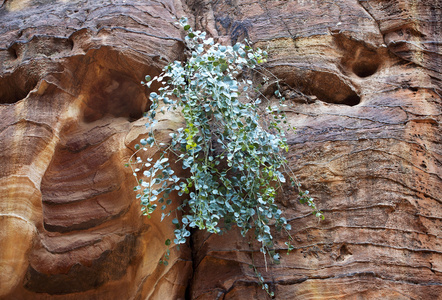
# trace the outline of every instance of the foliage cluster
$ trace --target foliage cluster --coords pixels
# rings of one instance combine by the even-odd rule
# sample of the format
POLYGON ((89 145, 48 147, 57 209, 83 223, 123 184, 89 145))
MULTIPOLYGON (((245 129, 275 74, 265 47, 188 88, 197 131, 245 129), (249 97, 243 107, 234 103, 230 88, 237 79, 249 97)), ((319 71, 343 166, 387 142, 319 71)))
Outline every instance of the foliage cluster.
POLYGON ((160 91, 150 93, 151 107, 147 113, 148 121, 146 125, 148 136, 140 141, 139 152, 152 146, 160 149, 161 157, 154 161, 151 157, 143 161, 139 155, 133 163, 138 185, 135 189, 139 192, 137 196, 141 201, 143 214, 149 215, 158 207, 163 211, 162 219, 174 212, 166 209, 171 203, 169 196, 175 190, 184 199, 177 209, 181 211, 172 221, 176 226, 174 244, 185 243, 191 228, 203 229, 213 233, 220 233, 234 225, 240 227, 242 236, 253 228, 256 239, 261 243, 261 252, 268 254, 277 262, 280 258, 274 250, 272 228, 290 230, 290 226, 275 202, 276 193, 288 179, 299 191, 300 201, 309 204, 317 217, 322 217, 307 191, 303 192, 289 168, 284 153, 288 151, 285 129, 289 128, 284 114, 281 110, 284 100, 277 91, 280 100, 278 105, 271 105, 269 100, 251 88, 253 84, 246 74, 252 71, 259 72, 259 64, 265 61, 267 52, 238 43, 233 46, 224 46, 216 43, 203 32, 192 30, 185 19, 181 19, 180 23, 186 32, 185 41, 191 53, 186 62, 175 61, 164 68, 162 74, 151 79, 148 75, 144 84, 149 87, 155 82, 161 83, 160 91), (156 123, 157 114, 168 110, 181 110, 185 120, 185 126, 170 134, 171 142, 166 145, 158 142, 155 138, 153 129, 156 123), (170 164, 171 152, 189 174, 188 178, 178 178, 170 164))

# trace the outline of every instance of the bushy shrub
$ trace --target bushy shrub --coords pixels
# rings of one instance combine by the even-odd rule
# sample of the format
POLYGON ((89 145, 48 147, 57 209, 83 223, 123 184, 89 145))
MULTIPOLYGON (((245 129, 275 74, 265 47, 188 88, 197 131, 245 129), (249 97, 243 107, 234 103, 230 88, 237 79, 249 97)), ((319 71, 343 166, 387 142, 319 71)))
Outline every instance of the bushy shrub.
MULTIPOLYGON (((308 203, 317 217, 323 217, 306 191, 300 191, 300 186, 288 166, 285 154, 288 150, 286 131, 288 127, 285 114, 281 110, 284 100, 277 89, 276 94, 280 100, 278 105, 272 105, 264 96, 256 97, 252 81, 245 75, 254 70, 266 59, 267 52, 239 43, 229 47, 214 43, 213 38, 206 38, 206 33, 192 30, 185 19, 181 19, 180 23, 186 32, 185 42, 191 54, 185 62, 175 61, 164 68, 162 74, 151 79, 148 75, 144 84, 150 87, 154 81, 162 85, 159 91, 150 93, 151 106, 147 114, 147 138, 141 140, 138 152, 148 147, 158 147, 161 151, 161 157, 155 161, 150 158, 143 162, 139 156, 134 164, 141 164, 145 167, 133 169, 139 183, 136 188, 139 192, 137 197, 141 200, 143 214, 151 214, 158 206, 163 212, 163 218, 174 212, 166 209, 171 202, 169 196, 175 189, 184 201, 177 209, 182 211, 181 217, 175 217, 172 222, 176 225, 174 244, 183 244, 190 235, 189 228, 199 228, 216 234, 228 229, 234 224, 239 227, 243 236, 253 227, 256 239, 261 243, 261 252, 268 254, 277 262, 280 258, 273 248, 272 227, 289 231, 290 227, 275 201, 276 193, 288 179, 298 189, 301 202, 308 203), (186 126, 171 134, 171 143, 167 145, 157 142, 152 129, 156 123, 156 115, 167 110, 181 110, 186 126), (183 168, 188 170, 189 178, 178 178, 171 167, 168 156, 171 151, 178 158, 183 168)), ((290 251, 292 246, 287 242, 290 251)))

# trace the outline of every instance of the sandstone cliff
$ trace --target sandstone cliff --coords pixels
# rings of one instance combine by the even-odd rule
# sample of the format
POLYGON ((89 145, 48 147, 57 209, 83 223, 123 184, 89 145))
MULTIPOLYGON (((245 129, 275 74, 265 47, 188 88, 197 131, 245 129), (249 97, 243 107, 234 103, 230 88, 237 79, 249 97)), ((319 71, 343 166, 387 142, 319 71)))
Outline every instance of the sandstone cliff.
MULTIPOLYGON (((442 237, 441 54, 442 5, 440 1, 335 0, 186 1, 80 0, 2 0, 0 11, 0 299, 268 299, 249 265, 255 264, 279 299, 439 299, 442 292, 442 237), (245 240, 235 231, 221 237, 196 232, 187 248, 173 249, 169 266, 157 264, 166 249, 163 241, 173 235, 173 227, 155 215, 150 219, 141 218, 132 188, 135 184, 131 171, 124 166, 143 132, 144 122, 142 115, 148 105, 147 92, 139 83, 146 74, 155 75, 167 62, 184 59, 182 34, 174 19, 187 14, 198 29, 205 30, 225 44, 246 39, 269 52, 270 57, 266 67, 283 80, 284 95, 291 100, 287 113, 298 132, 290 137, 290 161, 305 188, 309 189, 326 216, 320 223, 308 213, 309 209, 297 204, 295 192, 289 189, 280 195, 280 202, 292 226, 296 249, 279 264, 265 269, 262 257, 251 240, 245 240)), ((158 133, 167 133, 180 126, 180 115, 167 115, 158 125, 158 133)), ((283 255, 285 239, 278 244, 283 255)))

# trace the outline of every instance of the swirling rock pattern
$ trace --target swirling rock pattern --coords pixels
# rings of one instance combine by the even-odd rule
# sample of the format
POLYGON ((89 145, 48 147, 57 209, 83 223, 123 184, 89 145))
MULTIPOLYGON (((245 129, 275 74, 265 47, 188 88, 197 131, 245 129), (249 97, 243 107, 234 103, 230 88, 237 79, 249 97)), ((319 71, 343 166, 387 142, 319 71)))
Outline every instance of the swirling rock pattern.
MULTIPOLYGON (((146 74, 156 74, 167 61, 181 58, 183 50, 179 29, 173 24, 173 18, 184 13, 173 2, 161 1, 141 4, 103 1, 8 1, 3 3, 0 13, 1 25, 1 46, 0 108, 2 119, 0 127, 1 141, 1 181, 0 298, 11 299, 135 299, 154 298, 175 299, 184 296, 191 267, 189 252, 173 250, 168 267, 157 264, 166 251, 165 239, 173 237, 173 226, 166 222, 160 223, 158 215, 148 220, 140 217, 140 208, 132 188, 135 184, 131 169, 124 167, 143 132, 144 122, 142 115, 148 105, 147 92, 140 83, 146 74)), ((169 132, 182 123, 179 115, 168 115, 165 122, 160 122, 157 130, 169 132)))
MULTIPOLYGON (((439 299, 442 292, 442 237, 441 48, 442 9, 439 1, 338 0, 180 1, 80 1, 0 0, 0 163, 0 299, 267 299, 250 265, 254 264, 279 299, 439 299), (134 182, 130 169, 123 167, 143 132, 144 122, 142 115, 148 105, 147 92, 139 83, 146 74, 155 75, 169 61, 183 59, 183 46, 180 29, 174 23, 174 17, 188 15, 196 28, 205 30, 225 44, 246 39, 271 53, 266 67, 282 80, 283 93, 289 101, 287 112, 298 133, 290 136, 289 160, 297 175, 325 212, 326 220, 319 222, 297 203, 295 191, 285 188, 279 199, 292 226, 295 250, 285 257, 285 236, 277 237, 282 258, 281 265, 267 265, 251 237, 245 240, 235 230, 224 237, 195 232, 188 248, 173 249, 169 266, 157 265, 166 250, 164 239, 172 237, 174 228, 154 214, 151 219, 141 218, 133 189, 134 182)), ((180 115, 163 116, 156 129, 165 135, 181 125, 180 115)), ((271 95, 275 86, 264 84, 265 92, 271 95)))

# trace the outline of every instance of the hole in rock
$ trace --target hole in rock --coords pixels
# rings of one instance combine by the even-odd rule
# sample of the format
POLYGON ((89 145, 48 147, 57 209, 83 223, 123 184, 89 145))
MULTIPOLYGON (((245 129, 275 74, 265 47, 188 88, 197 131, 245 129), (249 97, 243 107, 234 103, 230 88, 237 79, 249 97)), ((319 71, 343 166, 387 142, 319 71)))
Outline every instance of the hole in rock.
POLYGON ((12 46, 13 47, 8 48, 8 50, 7 50, 10 55, 14 60, 18 58, 17 48, 16 50, 16 48, 12 46))
POLYGON ((318 97, 318 99, 328 103, 341 104, 345 105, 354 106, 360 103, 360 98, 353 89, 340 78, 335 74, 327 72, 314 72, 309 76, 307 77, 307 81, 309 81, 307 85, 307 92, 310 91, 310 93, 318 97))
MULTIPOLYGON (((153 77, 160 74, 161 67, 153 58, 146 59, 138 56, 133 53, 124 53, 116 51, 109 47, 101 47, 101 48, 88 51, 85 56, 72 57, 71 65, 77 66, 74 79, 76 86, 81 87, 79 96, 82 101, 79 108, 82 114, 81 121, 85 123, 89 123, 104 119, 108 120, 119 118, 124 118, 131 122, 142 118, 144 112, 149 108, 150 104, 148 96, 148 89, 140 83, 147 74, 153 77)), ((150 90, 155 91, 161 86, 153 85, 150 90)), ((70 38, 76 41, 80 36, 70 38)))
POLYGON ((344 80, 334 73, 330 72, 317 71, 309 70, 307 71, 296 68, 288 67, 279 67, 272 72, 279 78, 283 78, 285 83, 294 90, 300 92, 305 95, 314 96, 319 100, 324 102, 343 105, 354 106, 359 104, 361 100, 359 95, 344 80))
POLYGON ((130 76, 121 73, 115 70, 105 70, 101 72, 101 78, 94 80, 91 78, 91 83, 88 87, 87 99, 85 101, 85 107, 83 116, 83 120, 87 123, 93 122, 108 116, 115 118, 123 117, 130 121, 136 120, 142 117, 148 106, 148 98, 144 87, 130 76))
POLYGON ((350 106, 354 106, 359 104, 360 102, 360 97, 355 93, 354 93, 345 98, 342 103, 343 104, 350 106))
POLYGON ((363 41, 353 40, 352 38, 348 37, 343 34, 336 34, 334 36, 337 47, 341 49, 342 53, 341 65, 346 72, 351 72, 361 78, 365 78, 371 76, 377 72, 381 64, 382 60, 381 56, 376 49, 372 49, 366 45, 363 41))
POLYGON ((28 72, 24 68, 20 68, 13 73, 0 77, 0 104, 10 104, 15 103, 25 98, 36 86, 38 82, 38 78, 35 76, 29 76, 28 72))
POLYGON ((368 77, 374 74, 377 70, 379 66, 379 64, 373 62, 367 61, 361 61, 354 63, 352 70, 358 76, 362 78, 368 77))

